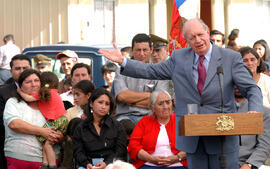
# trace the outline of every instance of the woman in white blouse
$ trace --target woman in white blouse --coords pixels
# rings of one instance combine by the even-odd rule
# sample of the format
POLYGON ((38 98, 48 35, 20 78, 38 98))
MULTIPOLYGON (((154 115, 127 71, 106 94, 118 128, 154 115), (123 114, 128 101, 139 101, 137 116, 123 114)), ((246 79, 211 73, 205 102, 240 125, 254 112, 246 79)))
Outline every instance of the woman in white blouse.
POLYGON ((260 87, 263 97, 263 105, 268 108, 270 108, 270 78, 269 76, 262 73, 266 71, 266 64, 258 54, 255 49, 248 47, 243 47, 238 51, 241 53, 243 60, 243 62, 253 74, 253 78, 258 86, 260 87))
MULTIPOLYGON (((25 102, 17 93, 17 97, 13 97, 8 100, 5 106, 4 115, 3 119, 5 128, 5 145, 4 150, 7 161, 7 168, 12 169, 39 169, 42 163, 42 147, 41 143, 37 140, 36 136, 42 136, 51 142, 54 143, 58 142, 58 139, 64 137, 52 128, 46 128, 42 127, 46 122, 46 120, 40 111, 39 112, 37 101, 31 102, 25 102)), ((26 69, 20 74, 18 81, 19 86, 24 93, 31 95, 38 92, 40 88, 40 77, 39 73, 35 70, 31 69, 26 69)), ((59 146, 55 149, 57 155, 59 152, 59 146)))

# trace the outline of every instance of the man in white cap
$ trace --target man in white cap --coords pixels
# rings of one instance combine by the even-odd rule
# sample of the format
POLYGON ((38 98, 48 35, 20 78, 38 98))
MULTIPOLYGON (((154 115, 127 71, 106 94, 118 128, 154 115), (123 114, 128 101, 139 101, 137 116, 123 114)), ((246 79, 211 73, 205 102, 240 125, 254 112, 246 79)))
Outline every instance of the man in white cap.
POLYGON ((62 69, 65 74, 65 78, 59 83, 59 87, 58 91, 60 94, 66 92, 64 86, 64 82, 67 78, 71 76, 71 70, 74 65, 78 62, 78 56, 74 51, 68 50, 64 50, 66 51, 61 52, 56 55, 56 59, 60 59, 62 69))

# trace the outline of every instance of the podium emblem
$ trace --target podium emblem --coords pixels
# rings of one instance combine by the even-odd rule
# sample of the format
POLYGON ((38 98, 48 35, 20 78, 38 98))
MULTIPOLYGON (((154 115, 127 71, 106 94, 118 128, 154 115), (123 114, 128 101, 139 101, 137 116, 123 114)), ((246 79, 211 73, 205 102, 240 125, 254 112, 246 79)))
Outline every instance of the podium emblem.
POLYGON ((217 131, 229 131, 234 129, 234 119, 230 116, 224 115, 220 115, 222 116, 217 117, 216 128, 217 131))

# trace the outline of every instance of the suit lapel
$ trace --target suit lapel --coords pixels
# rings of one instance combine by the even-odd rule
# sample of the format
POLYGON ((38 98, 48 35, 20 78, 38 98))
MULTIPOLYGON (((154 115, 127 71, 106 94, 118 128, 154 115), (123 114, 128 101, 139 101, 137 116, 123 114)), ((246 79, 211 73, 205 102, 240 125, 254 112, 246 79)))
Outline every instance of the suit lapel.
POLYGON ((212 47, 212 52, 210 62, 208 67, 207 74, 203 90, 205 90, 205 89, 215 75, 217 71, 217 67, 220 66, 222 57, 219 53, 217 48, 214 44, 212 47))
POLYGON ((195 55, 193 51, 191 50, 190 49, 190 54, 188 54, 185 60, 184 65, 185 72, 190 85, 195 89, 193 90, 197 90, 197 87, 193 77, 192 71, 193 73, 193 60, 195 55))

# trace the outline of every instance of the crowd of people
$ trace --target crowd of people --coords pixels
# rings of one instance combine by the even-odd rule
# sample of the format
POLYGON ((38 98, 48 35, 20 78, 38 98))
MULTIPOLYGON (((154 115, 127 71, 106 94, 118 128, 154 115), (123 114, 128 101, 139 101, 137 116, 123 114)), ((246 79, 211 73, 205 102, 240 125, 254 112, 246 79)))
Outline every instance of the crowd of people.
POLYGON ((225 163, 225 169, 255 169, 264 166, 270 152, 270 84, 269 70, 270 52, 266 40, 257 40, 252 47, 243 47, 236 42, 239 37, 239 29, 234 29, 228 38, 230 42, 225 46, 225 37, 219 30, 210 31, 203 21, 199 19, 192 19, 185 22, 182 30, 189 47, 184 49, 176 50, 168 57, 168 41, 155 35, 140 33, 134 36, 130 47, 122 48, 120 51, 114 43, 114 50, 102 49, 98 51, 110 60, 100 68, 107 85, 103 86, 95 86, 92 82, 93 78, 90 65, 79 62, 79 57, 74 51, 66 50, 59 53, 54 57, 60 61, 65 77, 60 81, 51 68, 51 58, 44 55, 39 54, 34 57, 34 69, 30 59, 26 55, 20 54, 20 50, 15 47, 13 35, 7 35, 4 39, 5 45, 0 48, 0 66, 8 61, 8 65, 0 69, 0 135, 0 169, 76 169, 122 169, 132 169, 136 168, 145 169, 222 169, 221 163, 225 163), (221 112, 221 99, 218 76, 216 72, 218 66, 222 66, 224 77, 224 112, 245 112, 252 113, 263 112, 264 134, 245 136, 215 136, 211 137, 203 136, 190 137, 178 136, 178 120, 187 113, 187 104, 198 104, 198 114, 221 112), (227 156, 224 161, 220 160, 221 155, 227 156), (1 75, 2 69, 9 73, 3 72, 7 77, 1 75), (12 51, 8 52, 7 43, 12 51))

